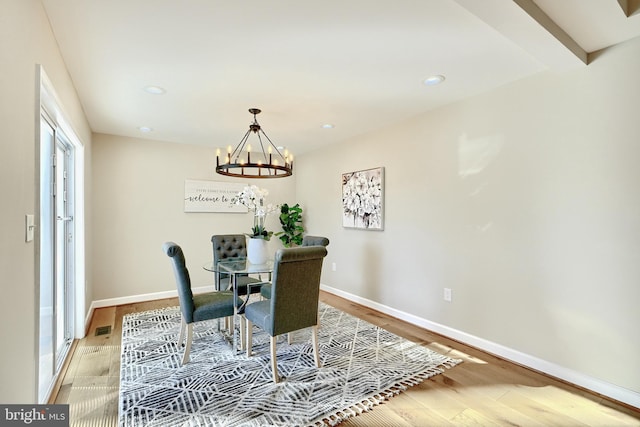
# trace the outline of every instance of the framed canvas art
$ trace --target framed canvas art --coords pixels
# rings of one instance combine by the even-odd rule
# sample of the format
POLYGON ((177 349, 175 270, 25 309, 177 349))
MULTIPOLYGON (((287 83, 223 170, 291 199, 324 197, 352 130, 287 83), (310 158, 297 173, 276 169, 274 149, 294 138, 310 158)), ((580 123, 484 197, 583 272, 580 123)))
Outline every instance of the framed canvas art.
POLYGON ((352 172, 342 174, 342 198, 343 210, 342 217, 343 227, 352 228, 374 230, 383 230, 384 202, 384 167, 376 168, 352 172))
POLYGON ((233 204, 230 202, 239 192, 243 190, 245 183, 237 183, 195 180, 185 180, 184 203, 184 212, 248 212, 246 206, 233 204))

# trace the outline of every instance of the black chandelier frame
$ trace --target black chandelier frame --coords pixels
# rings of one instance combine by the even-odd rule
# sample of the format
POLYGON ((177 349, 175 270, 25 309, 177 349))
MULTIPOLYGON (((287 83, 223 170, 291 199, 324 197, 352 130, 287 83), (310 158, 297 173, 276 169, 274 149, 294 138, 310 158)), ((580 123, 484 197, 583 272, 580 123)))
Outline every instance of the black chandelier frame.
POLYGON ((282 153, 266 134, 257 121, 257 114, 261 113, 261 109, 251 107, 248 111, 253 115, 253 121, 250 125, 249 128, 233 151, 230 145, 225 157, 221 162, 219 149, 216 158, 216 172, 222 175, 234 177, 251 178, 279 178, 293 175, 293 157, 289 152, 282 153), (254 152, 254 162, 251 158, 251 148, 248 142, 249 138, 252 134, 256 134, 259 145, 256 156, 254 152), (242 157, 246 152, 246 158, 242 157), (256 161, 256 157, 261 158, 256 161))

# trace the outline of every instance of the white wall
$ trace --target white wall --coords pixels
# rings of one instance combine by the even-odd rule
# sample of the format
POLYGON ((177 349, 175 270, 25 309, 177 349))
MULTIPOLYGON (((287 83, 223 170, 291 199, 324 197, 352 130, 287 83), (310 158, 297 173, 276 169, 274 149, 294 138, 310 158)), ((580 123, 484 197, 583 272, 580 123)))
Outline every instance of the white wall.
MULTIPOLYGON (((640 39, 601 54, 587 69, 564 75, 547 74, 519 82, 495 92, 444 108, 340 146, 340 156, 326 150, 298 156, 296 178, 254 181, 272 192, 271 202, 302 203, 308 233, 327 235, 332 241, 326 265, 337 263, 336 273, 325 267, 323 283, 348 292, 504 345, 640 393, 640 372, 635 368, 640 344, 636 328, 640 321, 640 196, 637 190, 640 131, 637 123, 640 65, 640 39), (386 219, 383 233, 341 228, 340 173, 377 166, 386 167, 386 219), (442 287, 453 288, 454 303, 442 302, 442 287)), ((87 205, 88 253, 87 277, 93 277, 87 301, 175 289, 169 265, 159 246, 171 238, 185 247, 195 283, 210 282, 211 278, 199 266, 211 257, 209 237, 212 233, 248 231, 249 215, 225 214, 187 214, 181 211, 184 179, 226 180, 213 173, 214 149, 95 135, 93 205, 87 205)), ((0 0, 0 123, 3 129, 0 186, 2 199, 0 265, 3 295, 0 304, 2 339, 7 343, 1 355, 0 403, 36 402, 36 256, 34 243, 24 243, 24 214, 36 212, 36 63, 43 65, 86 148, 85 155, 91 156, 91 134, 39 0, 0 0)), ((90 191, 91 162, 85 162, 90 191)))
MULTIPOLYGON (((216 181, 226 181, 254 184, 269 190, 268 203, 294 203, 295 185, 293 178, 240 180, 215 174, 215 148, 186 144, 168 143, 96 134, 93 143, 93 210, 94 214, 93 281, 93 300, 104 300, 175 290, 176 286, 169 260, 160 247, 169 239, 179 244, 184 250, 193 286, 213 284, 213 276, 201 267, 212 259, 211 235, 217 234, 249 233, 254 221, 250 213, 184 213, 184 179, 216 181)), ((281 230, 275 213, 267 218, 267 229, 273 231, 281 230)), ((273 251, 282 246, 276 236, 269 242, 273 251)))
POLYGON ((640 129, 637 116, 640 105, 640 38, 598 55, 589 67, 559 76, 550 72, 509 85, 491 93, 445 107, 381 131, 372 132, 347 144, 297 156, 297 196, 307 209, 307 226, 311 232, 328 236, 332 241, 326 265, 336 262, 337 271, 324 270, 323 283, 338 290, 455 329, 635 392, 640 392, 640 370, 636 369, 640 345, 640 194, 639 189, 640 129), (341 225, 341 173, 384 165, 386 176, 385 230, 381 232, 344 229, 341 225), (453 289, 453 303, 443 302, 444 287, 453 289))
MULTIPOLYGON (((2 203, 0 214, 0 233, 2 240, 0 247, 0 271, 2 295, 0 299, 0 328, 4 345, 0 358, 0 403, 35 403, 37 399, 37 339, 36 318, 37 314, 36 255, 35 242, 25 242, 25 214, 36 214, 37 186, 37 147, 36 134, 39 107, 36 71, 37 64, 42 64, 55 89, 76 131, 86 147, 85 156, 90 153, 91 133, 50 29, 48 21, 39 0, 0 0, 0 116, 2 159, 0 170, 0 192, 2 203)), ((90 166, 88 161, 86 173, 90 175, 90 166)))

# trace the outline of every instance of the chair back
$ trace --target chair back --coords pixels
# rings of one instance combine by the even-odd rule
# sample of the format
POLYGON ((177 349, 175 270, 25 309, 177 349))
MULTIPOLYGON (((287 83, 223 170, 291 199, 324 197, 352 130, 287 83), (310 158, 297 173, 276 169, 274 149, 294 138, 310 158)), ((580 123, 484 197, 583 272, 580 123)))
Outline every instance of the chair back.
POLYGON ((301 246, 325 246, 325 247, 329 245, 329 239, 325 237, 319 236, 314 236, 306 235, 308 236, 304 236, 302 242, 301 246))
MULTIPOLYGON (((228 258, 238 258, 236 257, 247 258, 247 253, 246 236, 243 234, 229 234, 225 235, 212 235, 211 239, 213 252, 213 259, 214 265, 221 260, 228 258)), ((229 277, 224 273, 219 273, 214 275, 215 283, 215 289, 220 290, 220 279, 229 277)))
POLYGON ((278 335, 312 326, 317 324, 319 296, 319 290, 323 259, 327 254, 326 248, 321 246, 314 246, 304 247, 300 247, 280 249, 276 252, 274 267, 272 292, 270 302, 271 322, 272 336, 278 335))
POLYGON ((230 234, 226 235, 213 235, 211 239, 213 251, 214 262, 217 262, 226 258, 233 257, 246 257, 247 253, 246 236, 243 234, 230 234))
POLYGON ((163 244, 163 250, 171 259, 176 282, 180 306, 183 318, 187 324, 193 322, 193 314, 195 307, 193 299, 193 294, 191 288, 191 283, 183 252, 180 246, 173 242, 167 242, 163 244))

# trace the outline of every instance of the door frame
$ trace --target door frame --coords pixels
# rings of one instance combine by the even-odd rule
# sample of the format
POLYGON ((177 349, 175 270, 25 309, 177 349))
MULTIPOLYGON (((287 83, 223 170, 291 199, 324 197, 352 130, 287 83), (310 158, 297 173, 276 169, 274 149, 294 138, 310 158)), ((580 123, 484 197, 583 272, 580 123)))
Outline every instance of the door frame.
MULTIPOLYGON (((41 224, 40 212, 41 208, 41 155, 42 151, 40 123, 44 116, 63 132, 74 153, 71 168, 74 172, 73 198, 74 202, 74 218, 72 231, 74 238, 74 250, 71 263, 73 267, 71 272, 72 276, 71 280, 74 285, 72 293, 73 312, 68 314, 73 317, 70 325, 72 338, 79 339, 85 337, 86 311, 86 303, 85 299, 86 291, 85 220, 85 147, 73 129, 56 92, 42 65, 37 65, 36 76, 38 83, 38 92, 35 134, 36 145, 35 150, 37 176, 35 180, 35 209, 36 217, 35 224, 41 224)), ((36 227, 34 264, 35 268, 35 299, 34 303, 35 331, 34 337, 36 350, 35 371, 35 401, 46 404, 53 389, 48 390, 46 400, 41 402, 39 389, 40 321, 40 296, 41 276, 40 265, 42 254, 42 239, 40 227, 36 227)), ((52 382, 56 382, 56 373, 52 382)))

